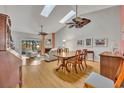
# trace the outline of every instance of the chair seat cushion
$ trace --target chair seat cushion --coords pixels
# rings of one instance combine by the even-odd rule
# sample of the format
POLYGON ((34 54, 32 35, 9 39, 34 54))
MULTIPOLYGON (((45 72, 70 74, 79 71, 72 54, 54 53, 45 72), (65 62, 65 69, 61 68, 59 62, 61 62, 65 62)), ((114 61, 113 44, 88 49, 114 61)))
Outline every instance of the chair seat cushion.
POLYGON ((103 76, 94 72, 92 72, 87 79, 86 79, 84 83, 87 84, 88 84, 94 87, 99 88, 114 88, 114 82, 110 79, 103 76))

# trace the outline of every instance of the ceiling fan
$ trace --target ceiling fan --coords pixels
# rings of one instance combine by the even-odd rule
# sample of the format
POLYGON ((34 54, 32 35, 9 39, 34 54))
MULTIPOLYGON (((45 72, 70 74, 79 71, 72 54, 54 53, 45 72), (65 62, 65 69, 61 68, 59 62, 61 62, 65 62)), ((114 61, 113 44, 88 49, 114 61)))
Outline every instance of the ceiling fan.
POLYGON ((38 35, 48 35, 48 33, 42 31, 43 27, 43 25, 41 25, 41 32, 38 33, 38 35))
POLYGON ((76 28, 80 28, 84 26, 85 25, 86 25, 91 22, 91 20, 86 18, 82 18, 77 16, 78 13, 77 8, 77 4, 76 6, 76 17, 71 20, 74 22, 65 23, 70 26, 68 27, 70 28, 75 27, 76 28))

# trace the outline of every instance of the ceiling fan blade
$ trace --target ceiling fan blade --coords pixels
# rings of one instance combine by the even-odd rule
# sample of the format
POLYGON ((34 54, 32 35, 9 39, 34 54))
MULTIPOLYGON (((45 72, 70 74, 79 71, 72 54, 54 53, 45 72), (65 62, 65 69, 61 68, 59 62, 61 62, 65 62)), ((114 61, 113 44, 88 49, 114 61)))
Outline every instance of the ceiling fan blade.
POLYGON ((39 32, 38 35, 48 35, 48 33, 44 32, 39 32))
POLYGON ((75 26, 76 25, 70 25, 69 28, 71 28, 75 26))
POLYGON ((91 22, 91 20, 90 19, 82 18, 83 21, 91 22))
POLYGON ((89 20, 87 20, 83 22, 83 25, 86 25, 92 21, 89 20))
POLYGON ((91 20, 85 18, 81 18, 83 19, 79 22, 78 21, 78 25, 85 25, 91 22, 91 20))
POLYGON ((66 23, 67 25, 71 24, 75 24, 72 22, 68 23, 66 23))
POLYGON ((82 20, 89 20, 86 18, 82 18, 82 20))
POLYGON ((76 18, 75 18, 71 20, 74 22, 76 22, 76 18))

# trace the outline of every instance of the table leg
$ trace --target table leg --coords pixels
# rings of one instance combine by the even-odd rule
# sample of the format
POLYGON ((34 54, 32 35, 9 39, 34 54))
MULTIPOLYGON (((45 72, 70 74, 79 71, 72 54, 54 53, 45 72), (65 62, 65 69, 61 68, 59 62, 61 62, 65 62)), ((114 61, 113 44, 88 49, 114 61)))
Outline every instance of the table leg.
POLYGON ((94 60, 94 51, 93 53, 93 62, 94 60))
POLYGON ((55 70, 58 71, 62 66, 63 68, 63 64, 62 64, 55 70))
POLYGON ((62 66, 64 68, 65 67, 67 72, 71 72, 70 71, 68 68, 66 62, 65 64, 65 59, 62 59, 62 64, 55 70, 58 71, 62 66))
POLYGON ((71 72, 70 71, 68 68, 67 64, 65 62, 65 67, 67 72, 71 72))

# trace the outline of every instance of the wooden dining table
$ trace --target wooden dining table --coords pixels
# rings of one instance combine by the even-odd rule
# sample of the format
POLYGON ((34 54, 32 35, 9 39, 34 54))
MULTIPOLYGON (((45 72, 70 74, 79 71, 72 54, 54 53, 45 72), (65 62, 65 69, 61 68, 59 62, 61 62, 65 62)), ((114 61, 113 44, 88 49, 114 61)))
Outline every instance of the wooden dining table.
POLYGON ((65 68, 67 72, 71 72, 70 71, 67 66, 66 61, 67 60, 71 58, 75 57, 75 52, 64 52, 60 53, 57 53, 53 55, 55 56, 59 59, 61 59, 61 63, 60 66, 55 70, 57 71, 61 68, 65 68))

